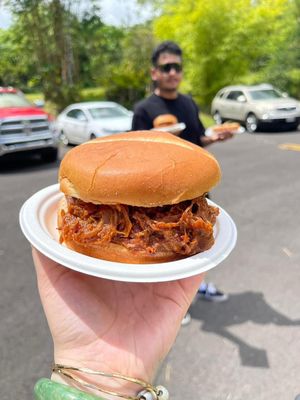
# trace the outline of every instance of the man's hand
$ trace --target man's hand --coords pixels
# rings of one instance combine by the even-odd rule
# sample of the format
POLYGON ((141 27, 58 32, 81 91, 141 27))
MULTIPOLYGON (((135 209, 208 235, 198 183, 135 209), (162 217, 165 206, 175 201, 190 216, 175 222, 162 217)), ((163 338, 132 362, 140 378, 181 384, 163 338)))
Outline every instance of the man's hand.
MULTIPOLYGON (((147 381, 151 381, 159 364, 168 353, 176 337, 182 320, 202 280, 202 275, 181 280, 159 283, 132 283, 113 281, 83 274, 64 267, 47 258, 33 248, 33 256, 36 268, 39 291, 44 309, 53 338, 56 363, 111 372, 118 372, 128 376, 138 377, 147 381)), ((133 389, 121 381, 117 387, 118 391, 133 389)), ((103 378, 94 377, 92 382, 103 383, 103 378)), ((104 382, 109 385, 109 381, 104 382)))
POLYGON ((203 147, 207 146, 210 144, 217 142, 224 141, 233 137, 235 133, 235 130, 225 129, 221 131, 214 130, 214 127, 219 128, 220 126, 221 125, 218 125, 210 127, 211 133, 209 136, 202 136, 201 138, 201 142, 203 147))

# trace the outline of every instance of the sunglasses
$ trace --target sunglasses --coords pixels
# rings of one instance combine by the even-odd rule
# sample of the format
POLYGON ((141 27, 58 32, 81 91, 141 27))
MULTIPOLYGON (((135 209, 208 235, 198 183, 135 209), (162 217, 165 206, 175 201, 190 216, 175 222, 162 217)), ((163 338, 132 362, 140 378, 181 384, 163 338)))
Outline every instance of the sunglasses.
POLYGON ((182 64, 178 63, 165 63, 167 64, 162 64, 157 66, 158 70, 164 73, 168 73, 173 69, 178 73, 182 71, 182 64))

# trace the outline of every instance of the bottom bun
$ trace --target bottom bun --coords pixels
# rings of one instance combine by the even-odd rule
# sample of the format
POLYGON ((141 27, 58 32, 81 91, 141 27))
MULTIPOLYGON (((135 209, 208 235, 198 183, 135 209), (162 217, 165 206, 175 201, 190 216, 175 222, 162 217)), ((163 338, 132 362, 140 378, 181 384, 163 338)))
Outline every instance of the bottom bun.
POLYGON ((173 253, 168 254, 164 253, 164 254, 157 252, 154 254, 137 252, 133 253, 123 246, 113 243, 108 243, 105 247, 97 245, 80 243, 69 240, 64 242, 67 247, 75 251, 88 256, 114 262, 137 264, 146 264, 167 262, 176 260, 181 259, 187 257, 180 256, 173 253))

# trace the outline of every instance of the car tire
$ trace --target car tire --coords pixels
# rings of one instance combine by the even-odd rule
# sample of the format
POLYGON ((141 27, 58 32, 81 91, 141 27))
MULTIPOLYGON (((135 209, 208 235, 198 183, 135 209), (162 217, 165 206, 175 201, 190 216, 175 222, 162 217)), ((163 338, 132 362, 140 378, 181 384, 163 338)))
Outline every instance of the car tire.
POLYGON ((59 137, 60 141, 66 146, 68 146, 70 143, 67 137, 64 132, 65 131, 61 131, 59 137))
POLYGON ((254 113, 249 113, 246 118, 245 124, 246 128, 246 129, 249 133, 253 133, 257 131, 259 124, 258 120, 254 113))
POLYGON ((57 160, 58 156, 58 148, 47 148, 49 149, 44 149, 41 153, 41 157, 43 161, 48 162, 55 162, 57 160))
POLYGON ((96 135, 92 133, 90 135, 90 140, 96 139, 96 135))
POLYGON ((297 131, 298 129, 299 123, 293 123, 295 124, 290 124, 287 126, 287 130, 290 131, 297 131))
POLYGON ((218 112, 220 111, 215 111, 213 115, 213 118, 216 124, 220 125, 221 124, 224 122, 224 119, 222 118, 220 113, 218 112))

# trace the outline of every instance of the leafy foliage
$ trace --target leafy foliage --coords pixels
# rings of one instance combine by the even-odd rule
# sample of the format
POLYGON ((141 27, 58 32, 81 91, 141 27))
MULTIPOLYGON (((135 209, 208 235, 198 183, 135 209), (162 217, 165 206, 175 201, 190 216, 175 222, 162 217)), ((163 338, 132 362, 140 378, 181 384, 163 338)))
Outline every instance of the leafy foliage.
POLYGON ((150 84, 149 69, 150 68, 149 61, 154 45, 154 40, 150 26, 147 25, 143 26, 136 26, 127 30, 121 43, 121 58, 120 62, 107 69, 107 73, 102 82, 106 88, 106 97, 111 100, 120 102, 128 108, 132 108, 134 103, 144 97, 150 84))
POLYGON ((27 92, 42 91, 47 102, 55 105, 57 111, 72 102, 86 99, 81 89, 99 87, 104 89, 94 99, 104 98, 117 101, 131 108, 136 101, 144 97, 150 91, 150 78, 149 73, 151 53, 157 41, 172 39, 178 42, 184 50, 185 77, 181 90, 194 95, 200 104, 207 106, 218 89, 228 84, 269 82, 300 98, 300 0, 190 0, 139 0, 140 5, 149 3, 156 9, 153 25, 146 23, 130 27, 118 27, 106 25, 101 18, 101 10, 94 1, 71 0, 5 0, 6 5, 11 9, 14 17, 12 26, 7 30, 0 30, 0 85, 14 85, 27 92))
MULTIPOLYGON (((291 11, 291 0, 217 0, 213 2, 202 0, 187 2, 183 0, 173 0, 165 3, 164 12, 155 22, 155 33, 161 39, 171 38, 181 44, 185 52, 186 74, 189 89, 193 88, 193 93, 203 104, 208 104, 218 89, 229 84, 246 83, 256 83, 264 81, 273 82, 276 78, 274 74, 274 66, 278 66, 278 61, 281 57, 282 50, 286 48, 295 30, 296 17, 295 12, 291 11)), ((282 82, 282 87, 287 82, 282 82)))

